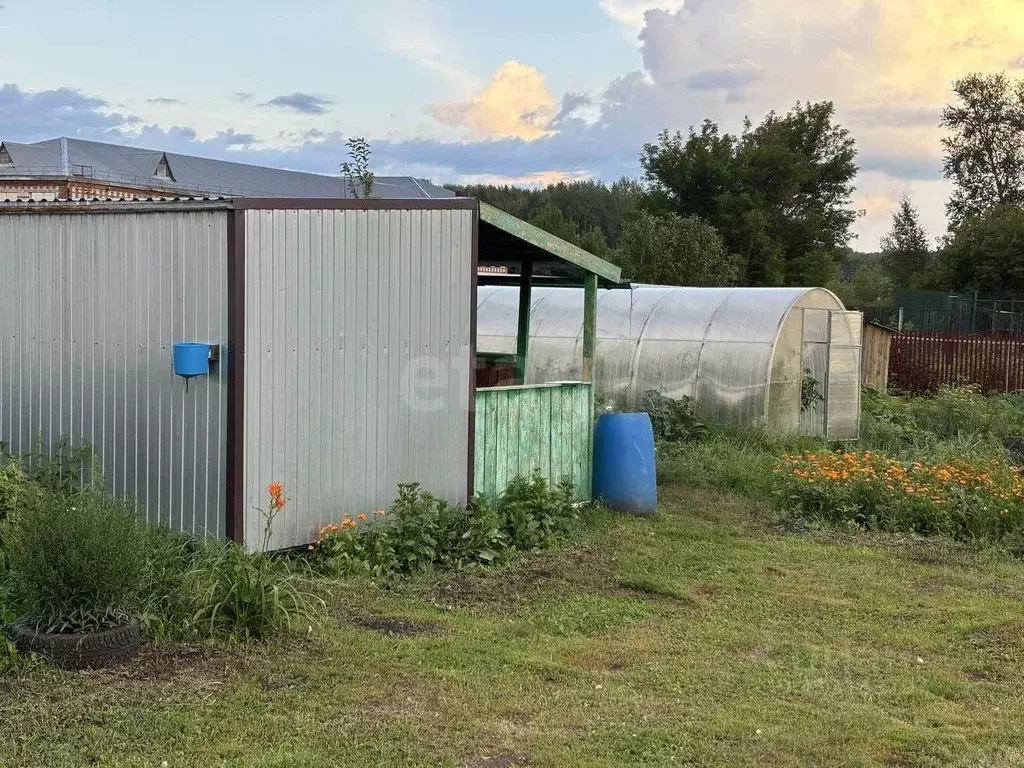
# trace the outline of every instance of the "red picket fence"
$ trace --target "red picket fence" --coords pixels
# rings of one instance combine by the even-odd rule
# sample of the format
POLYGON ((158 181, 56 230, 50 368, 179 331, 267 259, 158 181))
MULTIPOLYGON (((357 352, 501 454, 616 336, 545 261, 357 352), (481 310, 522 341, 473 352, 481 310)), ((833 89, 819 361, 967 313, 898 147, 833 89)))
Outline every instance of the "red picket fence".
POLYGON ((1024 390, 1024 335, 990 334, 950 334, 921 331, 894 333, 891 344, 889 368, 889 386, 894 389, 915 394, 930 393, 944 385, 976 385, 986 392, 1013 392, 1024 390))

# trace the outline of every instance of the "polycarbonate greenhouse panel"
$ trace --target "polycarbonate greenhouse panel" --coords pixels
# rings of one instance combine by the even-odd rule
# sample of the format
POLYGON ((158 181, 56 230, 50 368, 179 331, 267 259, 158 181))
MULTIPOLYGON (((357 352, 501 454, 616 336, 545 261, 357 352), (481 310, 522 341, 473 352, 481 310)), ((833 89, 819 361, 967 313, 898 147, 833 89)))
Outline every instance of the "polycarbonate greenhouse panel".
POLYGON ((148 521, 201 536, 224 537, 227 371, 224 363, 214 363, 210 375, 192 379, 186 392, 185 382, 172 372, 172 347, 175 342, 195 341, 224 345, 227 340, 227 210, 135 212, 125 210, 116 212, 14 213, 0 215, 0 268, 5 278, 0 310, 0 439, 15 452, 33 451, 39 438, 48 451, 62 438, 77 446, 89 442, 98 455, 106 481, 115 493, 136 497, 148 521))
POLYGON ((250 210, 245 212, 246 304, 244 507, 246 540, 250 545, 262 541, 261 519, 255 509, 265 505, 265 486, 272 481, 284 482, 291 500, 275 532, 272 548, 302 545, 315 538, 320 527, 346 513, 363 513, 386 507, 395 498, 398 483, 420 482, 433 493, 453 503, 465 503, 469 486, 470 334, 474 213, 471 209, 422 210, 347 210, 250 210))
MULTIPOLYGON (((805 325, 811 337, 828 349, 830 312, 843 312, 841 301, 824 289, 781 288, 698 288, 637 285, 627 289, 607 289, 598 291, 596 396, 627 408, 638 406, 645 390, 654 389, 677 399, 689 395, 710 418, 741 423, 764 423, 783 431, 798 431, 800 418, 801 363, 805 325)), ((527 383, 577 379, 580 374, 583 294, 580 289, 535 287, 532 294, 530 355, 527 368, 527 383)), ((478 298, 478 350, 511 353, 516 349, 518 287, 480 287, 478 298)))
POLYGON ((861 349, 852 347, 832 347, 829 354, 829 371, 826 413, 827 422, 826 437, 831 440, 855 440, 859 438, 859 422, 861 387, 860 380, 860 363, 861 349))

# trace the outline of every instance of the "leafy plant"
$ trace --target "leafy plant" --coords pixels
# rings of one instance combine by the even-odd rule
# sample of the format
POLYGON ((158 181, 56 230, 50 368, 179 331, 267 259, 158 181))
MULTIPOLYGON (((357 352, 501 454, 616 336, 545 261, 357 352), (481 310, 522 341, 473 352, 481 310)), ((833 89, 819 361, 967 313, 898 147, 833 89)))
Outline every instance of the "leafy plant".
POLYGON ((687 395, 678 400, 666 396, 655 390, 650 390, 644 393, 641 403, 641 410, 650 416, 656 440, 673 443, 694 441, 703 438, 707 433, 707 426, 697 418, 694 403, 687 395))
POLYGON ((191 576, 196 569, 202 567, 209 546, 191 536, 152 526, 146 526, 144 546, 147 566, 140 590, 139 620, 147 634, 163 639, 177 638, 184 639, 192 637, 195 633, 193 619, 199 608, 197 596, 191 576))
POLYGON ((95 489, 88 489, 72 496, 47 490, 28 495, 16 511, 12 526, 8 526, 5 546, 17 605, 39 630, 49 632, 79 632, 120 625, 131 618, 140 606, 140 588, 146 573, 145 534, 136 516, 136 504, 95 489))
POLYGON ((574 489, 571 481, 565 479, 553 490, 539 473, 529 478, 515 478, 496 503, 479 496, 465 509, 454 506, 423 490, 419 484, 400 484, 398 496, 388 512, 380 510, 373 515, 344 516, 339 524, 330 524, 321 529, 318 541, 309 547, 314 560, 339 573, 361 575, 382 579, 413 574, 436 568, 459 569, 473 563, 487 564, 495 562, 511 549, 533 549, 549 545, 578 518, 573 503, 574 489))
POLYGON ((801 411, 805 412, 813 408, 819 403, 824 403, 824 398, 820 389, 821 384, 819 380, 813 376, 810 369, 804 368, 801 386, 801 411))
POLYGON ((41 438, 37 442, 33 452, 22 455, 19 459, 29 479, 34 483, 53 491, 65 494, 74 493, 84 488, 97 486, 102 475, 99 465, 99 460, 92 445, 85 442, 75 447, 67 437, 60 437, 49 450, 41 438))
POLYGON ((341 165, 341 174, 347 179, 348 189, 353 198, 372 199, 375 176, 369 169, 371 153, 370 143, 363 137, 352 137, 345 142, 350 158, 341 165))
POLYGON ((198 607, 190 622, 201 635, 235 637, 247 640, 258 640, 293 627, 297 624, 313 620, 324 603, 307 588, 305 578, 288 567, 286 562, 264 553, 249 553, 232 541, 224 545, 208 545, 196 568, 186 578, 198 607))
POLYGON ((564 479, 553 490, 546 479, 536 471, 531 477, 518 476, 511 481, 499 500, 498 507, 504 519, 510 545, 521 550, 530 550, 550 546, 558 535, 565 532, 568 525, 576 519, 572 504, 574 489, 571 480, 564 479))

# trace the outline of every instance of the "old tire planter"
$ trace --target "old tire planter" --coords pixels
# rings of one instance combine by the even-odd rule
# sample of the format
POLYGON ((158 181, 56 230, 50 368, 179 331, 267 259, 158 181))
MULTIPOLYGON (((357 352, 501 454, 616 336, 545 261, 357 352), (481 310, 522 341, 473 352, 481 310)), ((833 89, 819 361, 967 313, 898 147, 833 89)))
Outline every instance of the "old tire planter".
POLYGON ((93 669, 112 666, 128 661, 137 655, 140 647, 140 629, 137 620, 122 626, 85 633, 59 634, 39 632, 23 620, 7 627, 7 634, 19 652, 37 654, 56 666, 67 669, 93 669))

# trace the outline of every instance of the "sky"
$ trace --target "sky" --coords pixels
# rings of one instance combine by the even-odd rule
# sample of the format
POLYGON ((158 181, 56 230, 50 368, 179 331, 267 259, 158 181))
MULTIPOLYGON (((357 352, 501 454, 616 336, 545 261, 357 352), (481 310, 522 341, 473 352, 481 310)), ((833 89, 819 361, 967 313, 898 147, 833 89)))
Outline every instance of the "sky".
POLYGON ((854 206, 865 213, 855 226, 857 250, 876 250, 901 193, 911 194, 932 237, 943 235, 949 186, 942 178, 939 117, 953 80, 973 71, 1003 71, 1024 77, 1024 0, 417 0, 295 0, 288 4, 266 0, 154 0, 134 4, 118 0, 0 0, 0 140, 29 142, 64 135, 324 173, 337 173, 348 136, 369 138, 378 175, 415 175, 435 181, 530 184, 589 178, 607 181, 640 174, 638 151, 663 129, 684 130, 708 117, 736 133, 747 115, 756 123, 770 110, 785 112, 798 101, 832 100, 861 150, 854 206))

